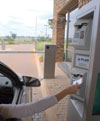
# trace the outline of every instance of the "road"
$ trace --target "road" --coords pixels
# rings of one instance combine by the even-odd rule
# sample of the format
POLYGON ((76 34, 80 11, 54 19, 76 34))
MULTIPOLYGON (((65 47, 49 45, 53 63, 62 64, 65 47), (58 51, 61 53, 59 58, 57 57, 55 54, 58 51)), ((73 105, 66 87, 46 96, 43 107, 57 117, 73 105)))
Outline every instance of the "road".
MULTIPOLYGON (((38 77, 37 71, 36 60, 35 55, 30 53, 31 54, 27 53, 19 53, 13 54, 15 53, 11 53, 7 54, 9 53, 4 54, 0 53, 0 61, 4 62, 6 64, 17 73, 23 74, 31 76, 38 77)), ((25 44, 26 45, 7 45, 6 48, 8 50, 34 50, 34 46, 33 45, 29 45, 25 44)))

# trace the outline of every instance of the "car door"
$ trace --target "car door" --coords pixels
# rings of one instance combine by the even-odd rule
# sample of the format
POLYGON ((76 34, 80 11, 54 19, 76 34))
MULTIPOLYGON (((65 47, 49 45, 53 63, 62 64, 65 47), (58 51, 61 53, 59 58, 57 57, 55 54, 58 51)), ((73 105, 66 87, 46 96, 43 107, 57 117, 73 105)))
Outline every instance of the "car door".
MULTIPOLYGON (((40 81, 36 78, 23 75, 18 76, 17 74, 6 65, 4 63, 0 62, 0 104, 14 104, 27 103, 31 101, 30 96, 31 98, 31 87, 41 86, 40 85, 40 81)), ((25 118, 20 120, 29 121, 32 121, 32 117, 28 117, 30 118, 25 118)), ((16 121, 16 119, 7 119, 10 121, 16 121)), ((17 119, 19 120, 21 119, 19 119, 17 119)))

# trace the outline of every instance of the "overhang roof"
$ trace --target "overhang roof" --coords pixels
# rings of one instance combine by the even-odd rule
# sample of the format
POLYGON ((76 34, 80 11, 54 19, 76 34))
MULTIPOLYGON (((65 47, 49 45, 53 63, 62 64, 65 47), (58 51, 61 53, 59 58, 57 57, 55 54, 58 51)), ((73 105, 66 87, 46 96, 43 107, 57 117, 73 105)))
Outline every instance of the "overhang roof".
POLYGON ((69 11, 71 11, 77 8, 78 6, 78 0, 66 0, 66 2, 64 6, 63 5, 63 9, 62 7, 61 10, 57 13, 60 14, 65 14, 69 11))

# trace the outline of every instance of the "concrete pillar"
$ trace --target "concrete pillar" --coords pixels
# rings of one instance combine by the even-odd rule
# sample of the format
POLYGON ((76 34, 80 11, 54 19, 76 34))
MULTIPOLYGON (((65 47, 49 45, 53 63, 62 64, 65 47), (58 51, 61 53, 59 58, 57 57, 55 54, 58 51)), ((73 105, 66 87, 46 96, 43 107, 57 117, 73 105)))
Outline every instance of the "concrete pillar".
POLYGON ((48 78, 51 79, 49 78, 54 78, 55 76, 55 65, 56 51, 56 45, 45 45, 45 50, 44 63, 44 79, 48 78))
POLYGON ((60 1, 62 0, 54 0, 54 4, 53 19, 53 33, 52 37, 53 37, 52 43, 55 44, 56 44, 57 48, 56 55, 56 61, 61 62, 59 61, 64 61, 64 41, 65 27, 65 21, 66 15, 58 15, 58 12, 64 4, 65 0, 60 1))
POLYGON ((56 61, 64 61, 64 42, 65 28, 65 15, 58 15, 53 21, 53 44, 56 44, 57 48, 56 55, 56 61))

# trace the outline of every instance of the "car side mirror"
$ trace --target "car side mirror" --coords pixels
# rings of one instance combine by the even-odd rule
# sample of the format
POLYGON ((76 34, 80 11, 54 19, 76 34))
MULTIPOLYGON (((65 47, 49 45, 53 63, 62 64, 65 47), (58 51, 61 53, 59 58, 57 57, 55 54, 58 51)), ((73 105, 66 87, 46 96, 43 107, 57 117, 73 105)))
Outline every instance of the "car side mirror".
POLYGON ((39 87, 41 84, 39 79, 33 77, 27 76, 23 76, 24 85, 28 87, 39 87))

